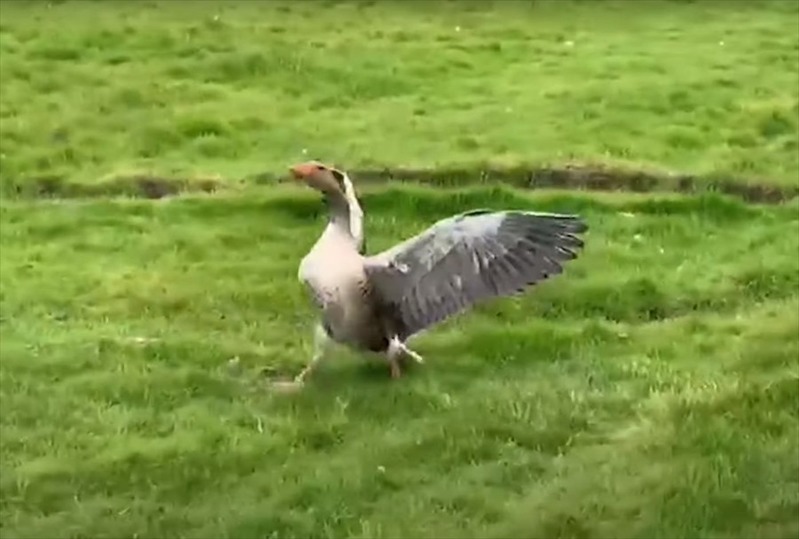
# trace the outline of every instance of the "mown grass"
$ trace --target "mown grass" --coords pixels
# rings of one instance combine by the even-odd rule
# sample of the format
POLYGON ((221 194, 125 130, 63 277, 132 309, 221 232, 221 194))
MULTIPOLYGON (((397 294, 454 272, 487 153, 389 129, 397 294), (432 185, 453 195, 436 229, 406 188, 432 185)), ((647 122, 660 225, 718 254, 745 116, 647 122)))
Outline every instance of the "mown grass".
POLYGON ((324 221, 315 195, 284 188, 241 196, 197 196, 165 201, 19 202, 2 204, 2 379, 2 524, 5 537, 696 537, 795 537, 799 530, 799 364, 799 267, 796 205, 762 208, 715 197, 667 198, 539 194, 484 188, 447 193, 399 186, 364 194, 372 250, 387 246, 442 216, 478 205, 581 212, 592 226, 585 254, 563 275, 520 299, 495 302, 447 323, 415 342, 428 361, 395 384, 385 368, 339 348, 303 393, 293 396, 271 394, 260 369, 296 373, 310 357, 313 313, 295 278, 297 258, 311 245, 324 221), (227 360, 238 356, 242 372, 229 371, 227 360))
MULTIPOLYGON (((268 390, 267 376, 296 373, 310 358, 314 313, 296 280, 296 266, 324 224, 317 196, 292 186, 250 183, 220 193, 151 201, 104 197, 91 200, 27 200, 5 196, 0 202, 0 529, 2 537, 448 537, 471 538, 728 537, 795 538, 799 530, 799 199, 765 208, 717 196, 536 193, 486 186, 447 190, 391 183, 362 189, 371 252, 379 250, 454 212, 485 206, 581 213, 591 226, 585 253, 560 276, 520 298, 487 304, 419 338, 413 345, 428 361, 394 383, 385 368, 340 348, 301 394, 277 395, 268 390)), ((275 170, 312 155, 353 168, 509 165, 596 161, 742 177, 798 186, 799 10, 795 2, 578 2, 494 3, 70 2, 2 3, 0 17, 0 185, 34 182, 46 177, 93 184, 131 172, 230 179, 275 170)))
POLYGON ((799 8, 793 1, 731 2, 456 2, 66 2, 4 2, 0 19, 1 140, 0 180, 11 183, 52 174, 87 182, 132 171, 237 178, 264 171, 283 171, 287 162, 313 155, 352 168, 379 166, 507 165, 597 161, 798 184, 799 8))

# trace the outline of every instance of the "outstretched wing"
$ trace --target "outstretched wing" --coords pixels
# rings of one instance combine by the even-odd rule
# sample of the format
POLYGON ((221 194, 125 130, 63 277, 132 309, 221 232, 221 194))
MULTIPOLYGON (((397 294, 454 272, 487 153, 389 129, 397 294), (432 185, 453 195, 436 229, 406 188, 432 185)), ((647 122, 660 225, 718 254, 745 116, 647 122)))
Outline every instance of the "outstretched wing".
POLYGON ((584 245, 577 235, 589 229, 579 216, 520 211, 475 210, 438 221, 425 231, 383 252, 367 258, 366 273, 379 299, 397 321, 400 339, 404 339, 486 299, 514 294, 563 271, 562 264, 577 257, 577 253, 584 245))

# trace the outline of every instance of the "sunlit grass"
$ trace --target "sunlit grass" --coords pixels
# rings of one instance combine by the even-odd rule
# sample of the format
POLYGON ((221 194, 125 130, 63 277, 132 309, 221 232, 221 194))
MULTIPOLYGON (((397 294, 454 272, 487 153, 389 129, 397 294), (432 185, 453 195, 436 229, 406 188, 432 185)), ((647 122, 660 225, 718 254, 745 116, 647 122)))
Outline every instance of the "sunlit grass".
POLYGON ((787 537, 796 532, 797 422, 799 244, 795 206, 765 209, 711 197, 702 199, 525 195, 509 190, 482 189, 446 194, 422 189, 398 188, 364 194, 372 250, 387 246, 443 216, 478 205, 581 212, 592 226, 585 253, 567 272, 520 299, 492 303, 447 323, 414 344, 429 361, 395 384, 384 366, 365 363, 358 355, 339 348, 299 397, 273 396, 259 371, 297 372, 310 357, 312 310, 295 279, 297 258, 311 245, 323 222, 318 202, 312 194, 285 189, 246 196, 184 198, 167 202, 15 203, 2 206, 2 456, 3 525, 10 537, 112 536, 439 537, 572 537, 576 533, 607 537, 735 535, 739 525, 765 537, 787 537), (227 360, 239 357, 242 373, 228 371, 227 360))
POLYGON ((267 170, 284 170, 285 162, 313 155, 351 167, 553 163, 594 161, 642 165, 699 174, 709 173, 797 184, 799 92, 799 10, 795 2, 557 2, 384 3, 354 2, 116 2, 5 3, 0 18, 2 152, 0 174, 4 182, 52 174, 87 182, 131 171, 212 175, 234 178, 267 170))
MULTIPOLYGON (((517 190, 485 184, 453 190, 391 183, 361 187, 370 253, 388 247, 446 216, 479 206, 580 213, 590 225, 585 251, 562 274, 521 297, 492 302, 447 322, 413 342, 428 362, 392 382, 385 367, 339 347, 299 395, 270 393, 264 373, 296 374, 310 358, 315 312, 296 279, 297 263, 318 236, 325 219, 317 194, 289 185, 247 182, 215 194, 152 201, 119 199, 0 200, 0 534, 4 537, 323 537, 594 538, 755 537, 781 539, 799 537, 799 201, 765 207, 721 197, 517 190)), ((17 185, 52 177, 94 185, 131 172, 231 179, 273 170, 312 156, 355 168, 507 165, 588 162, 734 176, 797 186, 798 10, 792 2, 500 2, 438 3, 76 2, 2 3, 0 20, 0 183, 17 185)))

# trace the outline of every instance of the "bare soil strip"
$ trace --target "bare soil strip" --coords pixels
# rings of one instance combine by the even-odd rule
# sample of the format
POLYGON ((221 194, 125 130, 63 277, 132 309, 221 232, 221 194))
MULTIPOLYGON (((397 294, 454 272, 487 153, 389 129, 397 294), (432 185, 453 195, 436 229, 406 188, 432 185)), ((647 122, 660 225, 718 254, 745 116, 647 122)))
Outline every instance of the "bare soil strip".
MULTIPOLYGON (((765 181, 703 177, 685 174, 666 174, 646 171, 590 165, 570 165, 562 167, 516 168, 384 169, 355 169, 348 171, 359 183, 374 184, 390 181, 410 182, 445 187, 460 187, 500 183, 515 187, 532 189, 545 188, 592 191, 609 191, 642 193, 669 192, 687 194, 714 192, 737 197, 749 203, 762 204, 777 204, 799 196, 799 186, 777 184, 765 181)), ((49 199, 96 198, 123 196, 135 198, 155 199, 195 192, 216 192, 236 183, 211 179, 169 178, 153 175, 132 175, 96 183, 71 182, 61 177, 52 176, 32 178, 19 182, 2 182, 3 195, 14 198, 31 199, 45 198, 49 199)), ((287 177, 274 173, 260 173, 244 179, 244 183, 269 184, 286 182, 287 177)))

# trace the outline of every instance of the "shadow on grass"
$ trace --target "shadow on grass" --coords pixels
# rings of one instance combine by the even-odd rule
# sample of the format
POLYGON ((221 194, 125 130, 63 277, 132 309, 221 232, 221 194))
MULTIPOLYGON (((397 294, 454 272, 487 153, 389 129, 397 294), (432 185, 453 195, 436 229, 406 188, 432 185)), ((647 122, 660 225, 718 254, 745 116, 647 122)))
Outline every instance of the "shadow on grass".
MULTIPOLYGON (((782 185, 761 181, 750 181, 738 178, 721 178, 670 174, 595 165, 567 165, 561 167, 511 168, 389 169, 354 169, 348 171, 361 185, 377 184, 389 181, 400 181, 444 187, 463 187, 477 185, 506 185, 519 188, 550 188, 572 190, 645 193, 660 192, 695 194, 711 192, 734 196, 751 203, 776 204, 799 196, 799 187, 782 185)), ((154 175, 121 176, 105 182, 91 183, 73 182, 58 176, 35 177, 24 180, 7 180, 2 183, 2 191, 7 197, 28 199, 49 198, 98 198, 120 196, 149 199, 157 199, 186 193, 203 192, 210 193, 232 186, 235 182, 206 179, 171 178, 154 175)), ((286 177, 272 173, 261 173, 245 178, 244 182, 259 185, 285 182, 286 177)))

